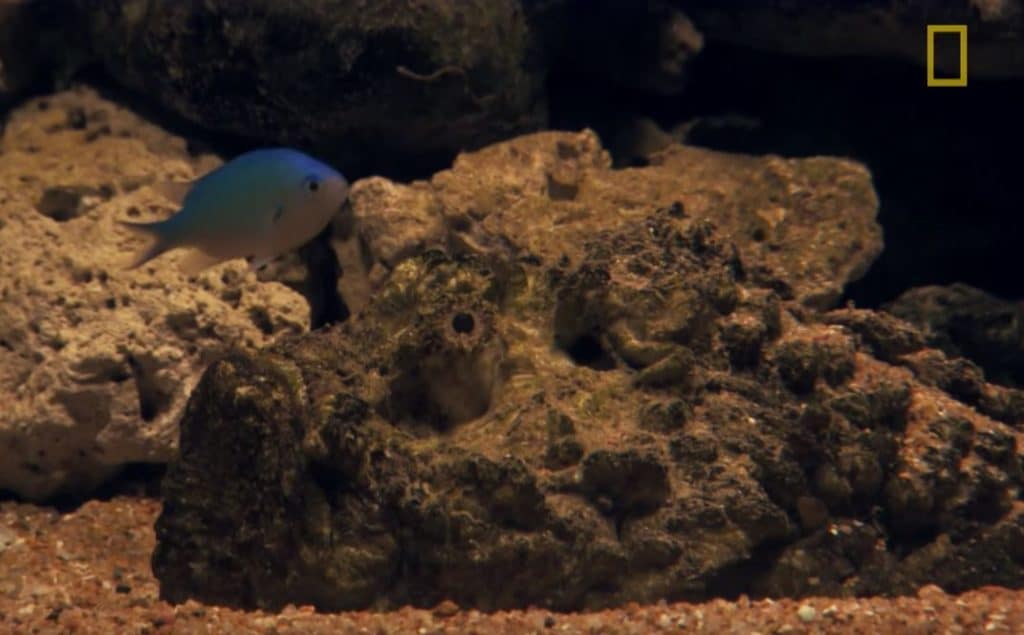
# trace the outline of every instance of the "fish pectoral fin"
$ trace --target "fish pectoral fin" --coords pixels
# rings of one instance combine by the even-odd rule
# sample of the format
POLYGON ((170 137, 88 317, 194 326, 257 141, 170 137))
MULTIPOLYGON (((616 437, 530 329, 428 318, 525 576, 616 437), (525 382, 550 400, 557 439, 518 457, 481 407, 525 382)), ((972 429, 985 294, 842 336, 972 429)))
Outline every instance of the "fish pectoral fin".
POLYGON ((129 270, 137 268, 175 246, 168 237, 165 222, 143 223, 137 223, 118 221, 118 225, 124 229, 129 231, 132 235, 145 241, 146 246, 134 254, 131 261, 125 268, 129 270))
POLYGON ((194 248, 180 260, 178 266, 180 271, 188 276, 194 276, 211 267, 230 259, 211 255, 199 249, 194 248))
POLYGON ((168 200, 174 203, 180 207, 184 206, 185 199, 194 186, 195 181, 182 182, 164 181, 152 184, 151 188, 156 192, 168 200))
POLYGON ((249 270, 255 273, 276 259, 278 256, 263 256, 259 257, 249 257, 249 270))
POLYGON ((274 209, 271 221, 271 225, 276 225, 284 214, 285 210, 284 205, 279 203, 274 209))

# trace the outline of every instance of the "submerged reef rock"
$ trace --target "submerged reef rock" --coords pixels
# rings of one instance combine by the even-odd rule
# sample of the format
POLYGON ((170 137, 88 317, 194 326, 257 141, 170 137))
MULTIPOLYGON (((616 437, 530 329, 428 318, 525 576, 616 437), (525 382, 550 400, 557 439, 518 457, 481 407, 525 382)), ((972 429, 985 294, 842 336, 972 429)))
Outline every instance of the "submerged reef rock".
MULTIPOLYGON (((703 49, 703 35, 674 1, 636 2, 625 0, 379 0, 372 2, 237 0, 170 2, 163 0, 69 0, 62 2, 0 1, 0 107, 34 91, 63 86, 76 74, 118 91, 125 100, 138 95, 147 106, 199 125, 225 145, 294 145, 342 166, 350 177, 374 173, 423 176, 449 163, 454 154, 542 128, 565 108, 548 105, 550 85, 565 86, 566 79, 583 80, 594 104, 605 101, 594 91, 610 89, 638 95, 676 95, 685 87, 690 62, 703 49)), ((594 122, 578 121, 558 128, 581 128, 594 122)), ((550 95, 560 100, 558 87, 550 95)))
MULTIPOLYGON (((374 178, 355 185, 352 201, 374 289, 350 321, 311 333, 290 335, 259 352, 233 352, 210 365, 190 399, 181 426, 181 450, 165 477, 153 564, 164 598, 276 609, 293 602, 328 610, 434 604, 444 599, 486 610, 537 605, 568 610, 746 592, 776 596, 901 593, 933 581, 953 592, 990 583, 1024 584, 1020 438, 1024 393, 987 384, 977 367, 930 348, 915 327, 886 313, 846 308, 822 313, 814 308, 845 280, 805 233, 795 246, 786 219, 806 217, 829 245, 829 223, 870 226, 874 203, 866 171, 848 161, 753 159, 673 146, 649 169, 613 171, 592 133, 532 135, 461 157, 452 169, 409 187, 374 178), (831 270, 829 281, 796 273, 831 270)), ((868 242, 852 230, 842 254, 868 242)))
POLYGON ((88 91, 70 91, 28 102, 9 117, 0 148, 0 350, 0 489, 36 501, 60 494, 85 495, 129 463, 164 463, 175 453, 180 417, 190 390, 215 352, 231 347, 256 348, 265 345, 281 332, 306 330, 310 307, 300 295, 281 285, 258 283, 242 264, 232 264, 190 280, 177 271, 171 254, 138 271, 124 271, 136 246, 115 220, 154 220, 168 215, 173 207, 149 187, 155 180, 189 178, 216 158, 191 159, 184 142, 88 91))
POLYGON ((1017 387, 1024 385, 1024 307, 1019 303, 1003 300, 981 290, 964 284, 954 284, 947 286, 928 286, 908 290, 883 308, 920 328, 927 337, 928 344, 940 349, 950 356, 963 356, 980 365, 991 380, 1017 387))
POLYGON ((345 166, 357 165, 379 170, 402 156, 408 163, 438 154, 444 156, 541 126, 545 121, 542 68, 531 67, 531 35, 519 0, 376 0, 372 2, 301 2, 214 0, 201 3, 157 0, 75 0, 95 52, 107 73, 124 86, 152 97, 164 107, 209 129, 270 143, 298 146, 345 166))
POLYGON ((597 232, 632 224, 655 208, 666 208, 674 217, 708 219, 739 249, 751 276, 773 275, 779 294, 818 308, 834 307, 845 285, 863 275, 882 249, 882 231, 876 220, 878 203, 868 171, 859 163, 834 158, 786 159, 771 156, 760 158, 674 145, 652 155, 650 167, 615 170, 595 134, 536 133, 459 156, 451 169, 438 173, 430 181, 404 186, 379 178, 365 179, 354 185, 351 195, 355 223, 369 262, 382 273, 370 276, 376 280, 403 258, 433 244, 509 259, 529 257, 550 262, 563 257, 578 263, 584 242, 597 232))
MULTIPOLYGON (((814 56, 872 56, 912 61, 924 66, 926 61, 925 25, 966 25, 969 33, 969 67, 971 76, 996 77, 1024 77, 1024 56, 1020 55, 1024 30, 1024 4, 1019 0, 956 0, 949 2, 936 2, 932 0, 892 0, 838 3, 815 0, 746 0, 724 3, 717 0, 691 0, 686 3, 686 10, 709 39, 787 54, 814 56)), ((959 57, 952 55, 936 55, 936 72, 956 76, 959 72, 959 57)))

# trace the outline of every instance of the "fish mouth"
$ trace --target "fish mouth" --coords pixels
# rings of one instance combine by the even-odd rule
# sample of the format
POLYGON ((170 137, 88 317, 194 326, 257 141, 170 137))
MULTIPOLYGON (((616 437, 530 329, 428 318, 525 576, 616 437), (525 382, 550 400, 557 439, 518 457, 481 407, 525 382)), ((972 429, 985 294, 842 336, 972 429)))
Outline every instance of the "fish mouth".
POLYGON ((339 212, 349 206, 351 200, 350 195, 351 191, 348 183, 343 181, 343 184, 341 194, 341 198, 339 202, 337 207, 339 212))
POLYGON ((338 236, 344 239, 351 237, 355 228, 355 220, 354 211, 350 203, 350 199, 347 196, 338 206, 332 218, 331 224, 338 236))

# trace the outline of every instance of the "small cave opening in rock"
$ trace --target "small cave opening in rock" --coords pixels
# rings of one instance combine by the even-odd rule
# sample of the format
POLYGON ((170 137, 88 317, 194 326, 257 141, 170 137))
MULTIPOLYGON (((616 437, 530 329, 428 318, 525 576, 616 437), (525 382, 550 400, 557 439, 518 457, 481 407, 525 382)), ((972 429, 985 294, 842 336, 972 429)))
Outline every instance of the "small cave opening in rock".
POLYGON ((350 317, 350 311, 347 304, 338 289, 338 281, 342 274, 342 270, 336 254, 330 243, 330 226, 312 241, 299 250, 308 271, 304 282, 304 288, 300 291, 310 304, 310 328, 314 330, 330 324, 344 322, 350 317))
MULTIPOLYGON (((331 244, 331 235, 334 229, 330 225, 312 240, 299 248, 297 252, 298 259, 302 264, 301 277, 292 275, 293 271, 289 267, 277 272, 259 272, 259 278, 264 281, 277 280, 284 284, 303 297, 310 306, 310 329, 315 330, 331 324, 345 322, 351 315, 350 309, 339 289, 339 280, 343 274, 342 268, 336 253, 331 244)), ((254 324, 266 335, 272 335, 276 327, 264 309, 250 310, 250 317, 254 324)))
POLYGON ((1015 222, 1024 193, 1024 180, 1018 179, 1019 153, 1024 144, 1024 125, 1019 114, 1024 98, 1024 80, 992 79, 973 72, 966 89, 927 88, 923 66, 890 58, 794 56, 751 49, 710 40, 687 68, 685 89, 678 95, 652 95, 555 71, 548 82, 552 127, 567 130, 594 128, 620 168, 646 164, 642 151, 651 130, 712 150, 759 155, 773 154, 789 158, 836 155, 862 162, 870 170, 880 202, 878 219, 884 230, 885 248, 863 278, 848 285, 844 299, 866 308, 877 308, 912 287, 963 282, 1008 299, 1024 297, 1024 277, 1019 275, 1018 246, 1024 237, 1024 225, 1015 222))
POLYGON ((569 339, 562 347, 565 352, 576 364, 600 371, 613 370, 616 366, 615 360, 603 344, 599 334, 593 333, 585 333, 569 339))
POLYGON ((344 471, 335 466, 325 462, 312 461, 309 467, 309 473, 312 479, 323 492, 332 494, 342 491, 346 491, 350 486, 350 480, 347 476, 344 471))
POLYGON ((391 382, 388 397, 381 405, 380 414, 391 422, 426 433, 447 431, 457 424, 432 396, 430 383, 420 369, 411 369, 391 382))
MULTIPOLYGON (((43 500, 31 502, 38 505, 51 507, 61 514, 74 512, 86 503, 96 500, 107 501, 117 497, 156 498, 160 497, 160 486, 167 467, 164 463, 134 462, 124 464, 115 475, 103 482, 95 488, 82 492, 63 491, 43 500)), ((23 498, 11 490, 0 489, 0 502, 9 501, 22 502, 23 498)))
POLYGON ((484 415, 491 407, 496 387, 501 383, 501 346, 495 346, 486 339, 488 317, 469 307, 457 307, 436 317, 437 331, 424 339, 435 342, 427 348, 407 357, 400 369, 390 376, 388 393, 378 406, 379 413, 391 422, 429 434, 446 431, 484 415))
POLYGON ((155 361, 147 357, 131 355, 126 359, 136 384, 139 404, 139 411, 141 419, 147 423, 154 421, 159 415, 167 411, 170 407, 174 396, 167 387, 162 385, 157 375, 158 366, 155 361))
POLYGON ((42 215, 59 222, 66 222, 81 216, 83 212, 83 201, 90 193, 89 188, 80 186, 57 186, 46 188, 37 202, 35 208, 42 215))
MULTIPOLYGON (((780 546, 773 545, 756 548, 751 558, 723 568, 709 576, 707 587, 705 594, 711 597, 721 598, 730 601, 735 601, 743 594, 756 598, 764 595, 754 592, 753 588, 758 580, 762 579, 771 572, 771 568, 783 551, 780 546)), ((692 600, 700 601, 701 596, 695 596, 692 600)))
POLYGON ((433 429, 443 430, 449 428, 449 423, 436 410, 430 402, 422 381, 416 372, 406 372, 391 381, 387 396, 379 405, 379 414, 387 420, 395 424, 401 424, 407 421, 416 421, 426 423, 433 429))
POLYGON ((451 326, 454 332, 460 334, 468 334, 472 333, 475 327, 475 319, 472 314, 461 312, 455 314, 452 318, 451 326))
POLYGON ((387 397, 379 406, 380 415, 392 422, 428 434, 446 431, 484 415, 492 404, 493 372, 486 362, 480 362, 471 357, 450 356, 426 357, 420 364, 406 370, 391 380, 387 397))

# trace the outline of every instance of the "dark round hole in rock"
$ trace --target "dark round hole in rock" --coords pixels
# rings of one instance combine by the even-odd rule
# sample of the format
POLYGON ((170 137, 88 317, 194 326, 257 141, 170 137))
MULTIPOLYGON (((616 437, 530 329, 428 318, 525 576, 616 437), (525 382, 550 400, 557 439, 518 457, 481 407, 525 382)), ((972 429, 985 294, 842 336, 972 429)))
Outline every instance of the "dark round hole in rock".
POLYGON ((64 222, 74 219, 82 214, 82 207, 81 200, 85 192, 82 188, 70 186, 66 187, 52 187, 45 190, 37 203, 36 208, 41 214, 59 222, 64 222))
POLYGON ((599 337, 593 334, 583 334, 576 338, 564 349, 575 363, 601 371, 615 369, 615 361, 605 349, 599 337))
POLYGON ((472 333, 475 327, 475 320, 472 314, 466 313, 457 313, 452 318, 452 328, 456 333, 465 334, 472 333))

